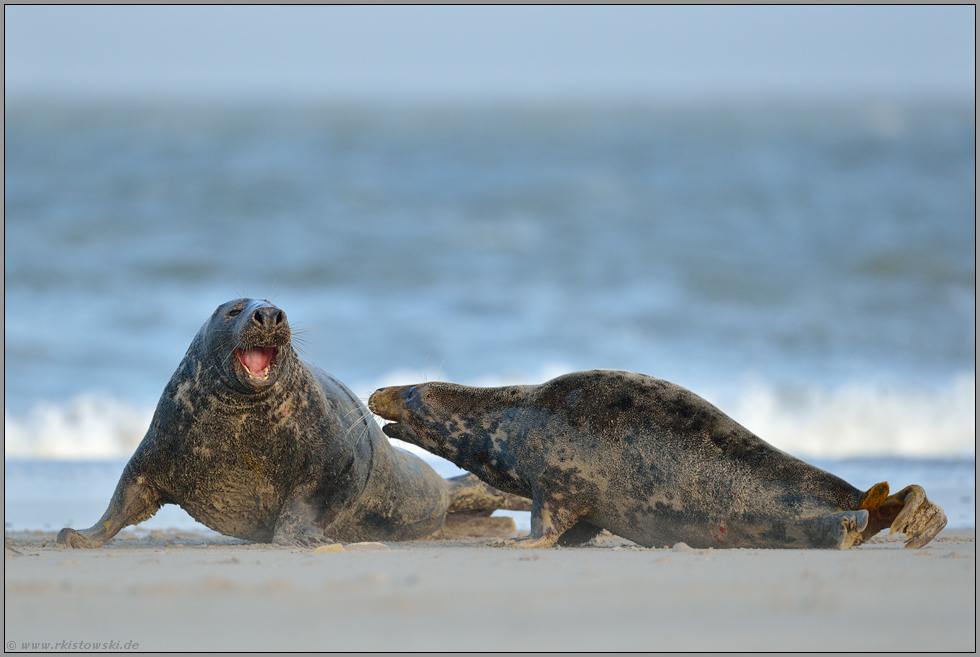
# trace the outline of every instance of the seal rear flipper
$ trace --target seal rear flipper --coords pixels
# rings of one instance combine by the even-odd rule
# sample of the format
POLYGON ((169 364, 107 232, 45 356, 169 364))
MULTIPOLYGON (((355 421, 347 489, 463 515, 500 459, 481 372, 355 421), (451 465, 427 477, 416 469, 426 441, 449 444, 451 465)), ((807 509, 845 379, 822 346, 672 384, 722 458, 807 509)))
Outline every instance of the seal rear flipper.
POLYGON ((436 536, 443 538, 455 538, 459 537, 476 538, 504 538, 516 536, 516 525, 513 518, 504 516, 494 517, 487 515, 467 513, 447 513, 442 526, 436 536))
POLYGON ((884 529, 889 528, 889 533, 901 532, 907 535, 906 548, 919 548, 927 544, 945 527, 947 520, 943 510, 937 505, 928 499, 923 488, 917 485, 911 485, 893 495, 888 495, 889 487, 886 481, 874 486, 862 496, 858 509, 869 510, 869 522, 861 537, 861 542, 866 541, 884 529))
POLYGON ((127 467, 118 483, 107 509, 99 521, 90 528, 81 531, 70 528, 63 528, 59 533, 56 540, 57 544, 67 548, 94 548, 101 547, 122 529, 130 525, 137 524, 151 517, 161 506, 161 496, 146 484, 143 475, 133 475, 127 467))
POLYGON ((922 547, 929 543, 947 524, 947 519, 942 509, 937 505, 928 499, 923 488, 917 485, 910 485, 894 495, 889 497, 887 501, 894 499, 901 500, 902 508, 891 525, 889 533, 900 532, 905 533, 907 538, 905 547, 914 549, 922 547))
POLYGON ((527 498, 501 491, 482 481, 473 473, 446 479, 449 500, 447 512, 440 533, 451 536, 484 537, 513 537, 516 533, 516 526, 511 517, 491 517, 492 513, 498 509, 524 511, 531 511, 531 501, 527 498))
POLYGON ((449 498, 448 512, 458 514, 490 515, 494 511, 499 509, 515 511, 530 511, 532 507, 531 501, 525 497, 504 492, 494 488, 471 473, 447 479, 449 498))

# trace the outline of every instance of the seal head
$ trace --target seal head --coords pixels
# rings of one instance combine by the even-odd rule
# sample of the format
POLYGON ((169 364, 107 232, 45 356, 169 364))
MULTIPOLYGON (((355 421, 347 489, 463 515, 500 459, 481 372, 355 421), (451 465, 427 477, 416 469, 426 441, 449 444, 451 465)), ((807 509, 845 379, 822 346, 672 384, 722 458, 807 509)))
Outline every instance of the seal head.
POLYGON ((212 361, 210 365, 220 371, 222 379, 232 388, 246 394, 266 389, 277 380, 284 350, 287 363, 296 358, 291 347, 291 331, 284 311, 265 301, 241 299, 224 304, 216 309, 203 336, 203 353, 212 361))

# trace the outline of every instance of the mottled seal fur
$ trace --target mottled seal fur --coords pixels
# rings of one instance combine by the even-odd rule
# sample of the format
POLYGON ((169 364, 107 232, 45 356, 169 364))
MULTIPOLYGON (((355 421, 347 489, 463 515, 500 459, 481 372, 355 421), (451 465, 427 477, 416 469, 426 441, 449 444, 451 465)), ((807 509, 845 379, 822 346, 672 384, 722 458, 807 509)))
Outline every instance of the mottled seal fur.
POLYGON ((447 483, 419 458, 392 446, 356 396, 343 383, 297 358, 285 312, 265 300, 238 299, 219 306, 197 334, 159 400, 148 431, 124 469, 106 512, 95 526, 81 531, 65 528, 58 534, 58 543, 70 547, 100 547, 124 527, 150 518, 162 504, 177 503, 199 522, 220 533, 252 541, 294 545, 314 545, 333 541, 397 541, 421 538, 439 530, 455 496, 463 511, 486 512, 488 497, 492 507, 505 506, 510 498, 467 475, 447 483))
POLYGON ((382 427, 386 435, 414 443, 457 464, 498 489, 532 498, 531 533, 526 546, 575 545, 589 540, 604 528, 643 546, 658 547, 684 542, 693 547, 846 548, 863 542, 886 527, 907 533, 907 547, 925 546, 946 524, 945 514, 915 485, 889 497, 887 482, 863 492, 839 478, 769 445, 699 396, 670 382, 634 372, 595 370, 566 374, 541 385, 481 388, 438 382, 379 389, 369 400, 371 411, 393 422, 382 427))

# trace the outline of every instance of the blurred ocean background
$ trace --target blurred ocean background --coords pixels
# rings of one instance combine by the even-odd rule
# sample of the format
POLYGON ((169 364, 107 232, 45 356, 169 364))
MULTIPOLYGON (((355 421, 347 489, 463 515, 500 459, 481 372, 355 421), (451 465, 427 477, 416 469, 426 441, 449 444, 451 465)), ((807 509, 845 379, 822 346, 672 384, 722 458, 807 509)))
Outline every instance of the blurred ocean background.
MULTIPOLYGON (((4 344, 5 528, 30 530, 92 525, 102 513, 123 466, 149 425, 155 402, 196 332, 219 303, 244 295, 269 298, 304 332, 301 353, 366 397, 378 386, 441 379, 476 385, 536 383, 586 367, 628 369, 671 380, 703 396, 770 443, 838 474, 862 489, 887 478, 894 489, 917 482, 947 511, 951 527, 975 527, 976 351, 976 145, 974 93, 666 96, 580 95, 572 103, 550 99, 376 101, 253 95, 246 103, 210 98, 199 96, 113 97, 8 92, 5 108, 4 344)), ((202 528, 177 507, 167 507, 141 527, 202 528)), ((17 74, 18 32, 8 30, 8 88, 17 74)), ((458 470, 427 456, 447 476, 458 470)))
MULTIPOLYGON (((58 461, 125 459, 140 441, 161 391, 196 332, 218 304, 244 294, 272 299, 304 333, 303 354, 365 396, 381 385, 439 379, 482 385, 541 382, 563 372, 596 367, 636 370, 677 382, 704 396, 771 443, 800 456, 824 459, 870 457, 868 485, 876 482, 879 459, 945 462, 954 471, 975 472, 975 123, 972 103, 836 105, 526 108, 228 107, 7 105, 5 133, 5 458, 18 460, 17 473, 58 461)), ((7 508, 7 523, 30 525, 7 508)), ((107 480, 109 493, 120 470, 117 463, 107 480)))

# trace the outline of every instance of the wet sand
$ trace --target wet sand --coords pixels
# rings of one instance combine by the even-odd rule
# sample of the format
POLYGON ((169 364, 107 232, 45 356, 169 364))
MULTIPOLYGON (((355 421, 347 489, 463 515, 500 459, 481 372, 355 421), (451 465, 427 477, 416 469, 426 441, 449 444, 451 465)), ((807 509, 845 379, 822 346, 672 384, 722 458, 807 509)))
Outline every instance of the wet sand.
POLYGON ((975 530, 946 530, 922 550, 903 550, 900 536, 881 535, 868 544, 849 551, 743 550, 644 549, 609 535, 581 548, 534 550, 492 547, 486 539, 420 541, 347 547, 347 552, 319 552, 248 543, 222 537, 176 532, 123 532, 101 550, 65 550, 53 545, 54 533, 8 533, 5 543, 5 642, 8 652, 90 643, 89 649, 190 650, 430 650, 449 651, 556 650, 635 651, 693 650, 974 651, 976 647, 975 530))

